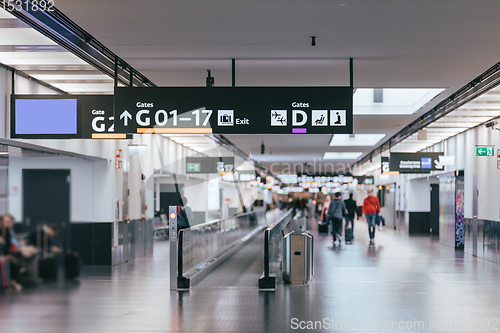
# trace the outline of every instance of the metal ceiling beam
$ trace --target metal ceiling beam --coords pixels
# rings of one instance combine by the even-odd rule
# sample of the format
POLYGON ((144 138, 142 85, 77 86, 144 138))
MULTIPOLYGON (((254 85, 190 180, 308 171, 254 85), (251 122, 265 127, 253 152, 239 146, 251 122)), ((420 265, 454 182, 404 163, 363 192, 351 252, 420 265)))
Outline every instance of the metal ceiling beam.
MULTIPOLYGON (((15 75, 18 75, 27 79, 35 82, 40 85, 44 86, 62 94, 68 94, 67 92, 56 87, 46 82, 33 77, 28 74, 24 72, 2 63, 0 63, 0 67, 12 72, 15 78, 15 75)), ((11 91, 14 91, 14 86, 13 86, 11 91)), ((12 81, 13 85, 14 84, 15 80, 12 81)))
POLYGON ((67 151, 46 147, 38 145, 23 141, 19 141, 10 139, 4 139, 0 138, 0 145, 20 148, 20 149, 32 151, 40 153, 45 153, 54 156, 63 156, 93 161, 97 160, 106 161, 104 160, 111 161, 105 158, 94 156, 84 155, 67 151))
POLYGON ((375 155, 389 149, 425 127, 483 94, 492 89, 500 84, 500 61, 494 65, 458 90, 429 111, 414 121, 366 155, 354 164, 353 167, 358 166, 367 162, 375 155))
MULTIPOLYGON (((134 79, 134 84, 138 86, 157 86, 146 77, 135 70, 122 59, 70 19, 58 9, 53 6, 53 11, 33 10, 31 5, 23 6, 23 10, 15 10, 9 11, 11 14, 78 57, 113 79, 115 76, 115 61, 118 65, 118 81, 126 86, 130 84, 131 75, 134 79)), ((12 5, 5 0, 0 0, 0 7, 5 8, 12 5)), ((24 0, 31 4, 32 0, 24 0)))

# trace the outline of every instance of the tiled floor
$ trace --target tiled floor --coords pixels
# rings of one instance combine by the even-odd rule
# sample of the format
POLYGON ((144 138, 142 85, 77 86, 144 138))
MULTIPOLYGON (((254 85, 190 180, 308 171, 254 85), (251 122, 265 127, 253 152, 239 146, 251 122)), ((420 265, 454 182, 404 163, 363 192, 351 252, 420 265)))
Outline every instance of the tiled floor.
MULTIPOLYGON (((169 292, 167 243, 157 244, 154 255, 116 267, 86 269, 79 284, 52 284, 18 294, 1 295, 0 304, 0 332, 58 333, 63 332, 261 332, 332 331, 332 321, 337 332, 489 332, 500 331, 500 266, 483 260, 459 253, 426 237, 408 237, 386 230, 376 233, 376 247, 369 248, 365 222, 356 222, 354 244, 332 247, 330 237, 315 235, 315 276, 310 285, 281 286, 276 292, 259 292, 256 287, 257 282, 250 278, 238 279, 233 276, 218 279, 215 275, 188 293, 169 292), (217 280, 228 286, 218 286, 217 280)), ((257 274, 259 255, 248 262, 238 261, 251 274, 257 274)), ((258 239, 251 244, 258 249, 258 239)))

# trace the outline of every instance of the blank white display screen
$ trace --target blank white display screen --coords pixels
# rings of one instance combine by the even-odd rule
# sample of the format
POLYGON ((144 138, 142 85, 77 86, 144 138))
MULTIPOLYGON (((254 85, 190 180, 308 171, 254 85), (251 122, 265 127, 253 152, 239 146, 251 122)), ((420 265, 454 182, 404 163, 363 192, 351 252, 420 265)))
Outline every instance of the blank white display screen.
POLYGON ((15 99, 15 134, 19 135, 22 134, 77 134, 78 125, 77 122, 77 99, 15 99))

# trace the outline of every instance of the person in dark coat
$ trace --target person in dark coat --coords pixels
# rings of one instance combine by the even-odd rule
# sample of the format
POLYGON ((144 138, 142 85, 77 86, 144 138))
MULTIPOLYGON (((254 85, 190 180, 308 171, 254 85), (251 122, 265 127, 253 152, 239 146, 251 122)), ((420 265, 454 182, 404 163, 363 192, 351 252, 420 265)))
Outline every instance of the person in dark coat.
POLYGON ((190 228, 190 222, 192 223, 194 216, 190 207, 187 206, 187 199, 186 197, 182 197, 180 203, 180 208, 178 222, 178 230, 190 228))
POLYGON ((41 230, 36 230, 29 234, 27 240, 27 244, 32 245, 39 249, 41 253, 57 253, 62 251, 58 246, 53 245, 52 239, 58 234, 59 228, 57 224, 53 223, 47 226, 43 226, 41 230))
POLYGON ((340 192, 336 192, 333 200, 332 200, 328 209, 328 219, 332 222, 332 227, 333 245, 336 245, 336 241, 338 240, 340 246, 341 242, 342 227, 343 219, 343 215, 347 213, 347 211, 343 200, 342 199, 342 195, 340 192))
POLYGON ((349 228, 349 223, 353 229, 354 225, 354 220, 355 216, 357 213, 357 205, 355 200, 353 200, 353 193, 349 193, 349 199, 345 200, 344 202, 346 207, 347 213, 345 216, 346 224, 346 228, 349 228))

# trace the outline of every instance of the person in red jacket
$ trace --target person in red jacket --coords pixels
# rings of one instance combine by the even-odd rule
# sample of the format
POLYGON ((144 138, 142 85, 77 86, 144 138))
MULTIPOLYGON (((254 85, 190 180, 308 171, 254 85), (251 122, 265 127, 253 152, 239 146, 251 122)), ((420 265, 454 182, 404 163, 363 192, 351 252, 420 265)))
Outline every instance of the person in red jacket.
POLYGON ((364 199, 363 205, 362 207, 362 211, 366 218, 368 224, 368 228, 370 240, 370 245, 374 245, 375 229, 376 222, 377 216, 380 211, 380 204, 378 198, 375 196, 373 196, 373 191, 374 190, 370 189, 366 192, 368 193, 368 197, 364 199))

